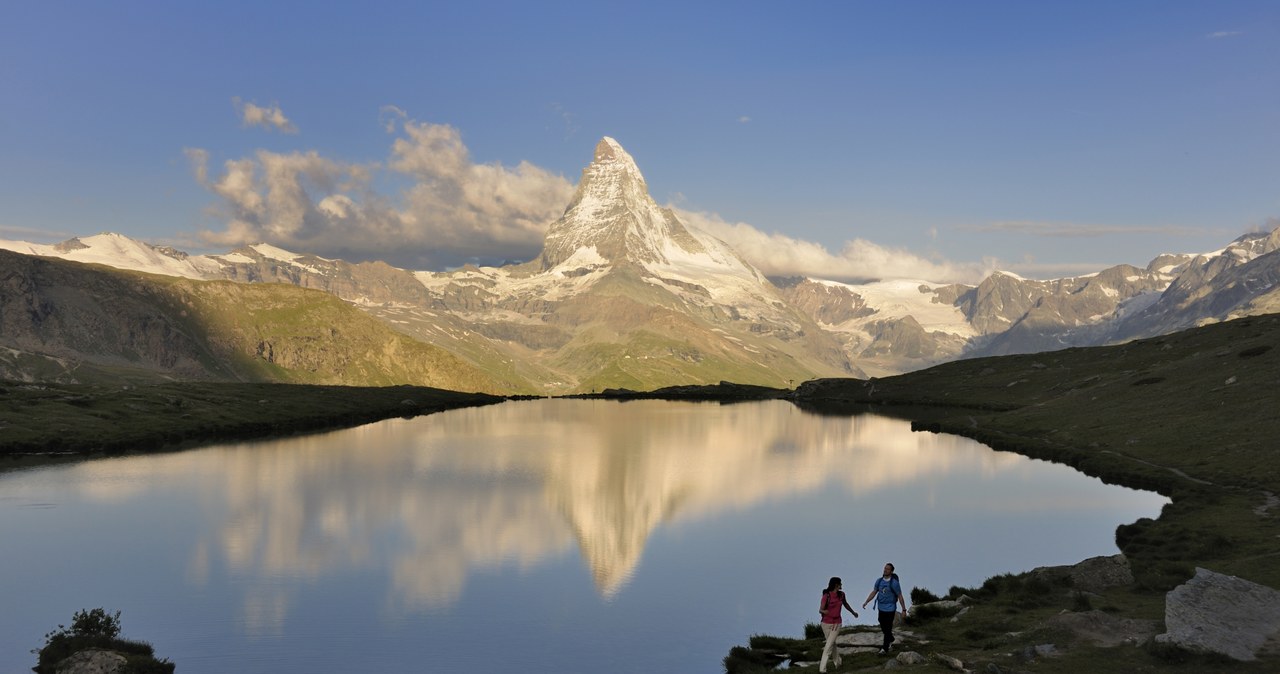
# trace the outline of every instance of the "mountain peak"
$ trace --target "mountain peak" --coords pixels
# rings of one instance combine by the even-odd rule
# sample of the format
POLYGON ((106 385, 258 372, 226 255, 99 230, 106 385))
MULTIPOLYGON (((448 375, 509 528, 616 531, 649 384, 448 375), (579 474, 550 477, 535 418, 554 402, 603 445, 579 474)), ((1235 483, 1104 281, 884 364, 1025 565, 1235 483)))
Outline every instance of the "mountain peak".
POLYGON ((614 160, 623 157, 630 160, 630 156, 614 138, 605 135, 597 144, 595 151, 595 161, 610 160, 614 160))
POLYGON ((592 163, 584 169, 578 190, 571 203, 570 208, 587 198, 592 196, 603 199, 616 199, 622 197, 628 197, 632 199, 645 199, 649 197, 646 183, 636 163, 630 154, 613 138, 605 136, 597 143, 592 163))
POLYGON ((615 139, 605 136, 597 143, 592 161, 583 171, 579 184, 563 216, 549 227, 541 260, 543 269, 548 269, 568 259, 579 249, 594 248, 597 255, 612 261, 628 259, 661 257, 660 242, 670 236, 672 229, 684 230, 672 214, 658 207, 648 192, 647 185, 633 158, 615 139))

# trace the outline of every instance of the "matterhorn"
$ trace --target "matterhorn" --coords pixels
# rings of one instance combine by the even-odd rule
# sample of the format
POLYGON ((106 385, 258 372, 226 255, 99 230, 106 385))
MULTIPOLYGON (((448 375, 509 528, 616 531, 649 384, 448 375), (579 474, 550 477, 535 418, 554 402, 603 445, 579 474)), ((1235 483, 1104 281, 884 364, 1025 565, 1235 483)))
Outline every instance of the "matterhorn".
POLYGON ((600 141, 563 216, 549 226, 541 255, 528 263, 503 267, 469 267, 453 272, 416 274, 432 297, 430 303, 465 323, 485 344, 441 343, 437 323, 413 321, 407 312, 392 320, 449 349, 471 349, 483 361, 496 358, 519 364, 528 380, 542 382, 543 393, 587 392, 613 388, 644 390, 670 385, 732 382, 784 387, 812 377, 859 374, 838 343, 808 317, 788 306, 768 279, 723 242, 683 223, 673 212, 656 204, 635 161, 616 140, 606 137, 600 141))

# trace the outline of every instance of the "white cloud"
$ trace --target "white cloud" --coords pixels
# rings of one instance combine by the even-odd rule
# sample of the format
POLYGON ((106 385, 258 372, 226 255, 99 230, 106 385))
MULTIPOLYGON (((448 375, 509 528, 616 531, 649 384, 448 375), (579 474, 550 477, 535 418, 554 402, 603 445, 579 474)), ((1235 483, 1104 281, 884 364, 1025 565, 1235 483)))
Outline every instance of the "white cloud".
MULTIPOLYGON (((456 128, 404 120, 385 165, 347 163, 322 157, 316 151, 281 154, 260 149, 254 156, 224 161, 222 173, 214 178, 208 172, 208 153, 198 148, 185 151, 198 181, 222 199, 218 212, 225 222, 223 230, 200 233, 208 243, 229 246, 266 242, 283 248, 352 260, 378 259, 410 269, 439 269, 472 260, 532 259, 540 250, 546 227, 562 213, 575 188, 567 179, 523 161, 512 169, 498 164, 474 164, 456 128), (389 171, 412 178, 412 184, 393 198, 376 192, 372 187, 377 171, 389 171)), ((395 125, 401 118, 399 108, 383 109, 395 125)))
MULTIPOLYGON (((287 249, 354 261, 376 259, 414 270, 441 269, 472 261, 528 260, 539 254, 548 225, 562 214, 576 187, 568 179, 524 161, 510 168, 497 163, 474 164, 458 130, 451 126, 414 121, 393 105, 381 109, 378 122, 396 133, 385 163, 357 164, 327 159, 314 151, 283 154, 260 150, 248 157, 224 161, 217 175, 209 173, 209 154, 203 149, 185 150, 197 180, 221 199, 216 212, 225 224, 219 230, 200 232, 204 242, 229 247, 264 242, 287 249), (409 186, 391 196, 374 191, 374 180, 385 173, 410 179, 409 186)), ((675 208, 682 220, 727 242, 746 259, 769 275, 804 275, 837 280, 904 278, 975 283, 994 267, 994 263, 958 264, 856 239, 834 254, 819 244, 778 234, 766 234, 746 223, 728 223, 717 215, 675 208)))
POLYGON ((1205 36, 1210 39, 1219 39, 1238 36, 1244 33, 1241 31, 1216 31, 1205 36))
POLYGON ((379 113, 379 120, 385 131, 389 134, 395 132, 399 124, 408 118, 407 112, 395 105, 385 105, 380 108, 379 113))
POLYGON ((261 126, 269 130, 273 129, 286 133, 297 133, 297 129, 284 114, 278 104, 273 104, 269 107, 262 107, 250 102, 242 101, 238 96, 231 100, 241 118, 243 126, 247 127, 254 126, 261 126))
POLYGON ((961 264, 925 258, 904 249, 889 248, 861 239, 849 240, 838 253, 832 253, 822 245, 776 233, 767 234, 746 223, 730 223, 714 214, 694 212, 672 207, 685 223, 709 233, 726 242, 749 262, 768 275, 775 276, 801 275, 834 280, 896 279, 918 279, 939 282, 975 283, 985 277, 996 266, 992 260, 980 264, 961 264))
POLYGON ((744 124, 749 123, 752 119, 748 116, 743 115, 738 118, 738 122, 744 124))

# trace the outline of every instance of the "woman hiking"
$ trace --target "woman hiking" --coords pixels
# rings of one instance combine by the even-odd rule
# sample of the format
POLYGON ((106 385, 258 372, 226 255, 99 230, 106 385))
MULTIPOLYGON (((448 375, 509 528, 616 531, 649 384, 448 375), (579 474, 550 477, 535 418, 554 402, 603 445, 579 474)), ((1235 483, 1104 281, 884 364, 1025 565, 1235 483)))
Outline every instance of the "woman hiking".
POLYGON ((818 672, 826 673, 828 660, 831 655, 836 667, 841 666, 841 658, 835 643, 842 624, 841 611, 847 608, 855 619, 859 616, 848 603, 846 597, 841 588, 843 583, 839 577, 831 577, 827 589, 823 591, 819 609, 822 617, 821 624, 825 639, 825 643, 818 672))

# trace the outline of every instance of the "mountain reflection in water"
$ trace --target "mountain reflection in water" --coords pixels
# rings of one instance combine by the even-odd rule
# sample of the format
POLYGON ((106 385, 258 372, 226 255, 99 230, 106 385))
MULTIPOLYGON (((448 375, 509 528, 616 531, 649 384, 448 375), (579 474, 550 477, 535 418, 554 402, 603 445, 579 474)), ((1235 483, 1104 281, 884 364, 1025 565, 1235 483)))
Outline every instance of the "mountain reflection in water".
POLYGON ((528 567, 577 545, 603 595, 615 594, 635 570, 651 532, 664 523, 700 518, 815 489, 833 480, 854 493, 866 494, 927 475, 946 475, 953 465, 979 463, 992 474, 1026 461, 956 436, 912 432, 904 422, 875 416, 817 417, 780 402, 722 407, 716 415, 692 414, 670 403, 552 400, 453 411, 418 420, 385 422, 338 433, 128 460, 88 463, 76 468, 94 498, 124 500, 147 484, 128 478, 138 468, 171 487, 185 480, 206 499, 226 499, 226 515, 215 539, 203 541, 191 564, 196 577, 205 572, 215 550, 237 574, 314 577, 339 569, 385 563, 394 569, 392 595, 412 604, 440 605, 456 599, 470 571, 514 561, 528 567), (377 550, 387 535, 399 540, 392 558, 380 563, 377 550))
MULTIPOLYGON (((207 614, 211 623, 182 621, 141 635, 187 671, 222 671, 228 662, 273 672, 283 651, 305 672, 298 649, 329 667, 351 652, 319 635, 338 630, 383 643, 384 666, 398 668, 426 650, 458 667, 468 667, 481 643, 467 640, 493 618, 481 606, 522 597, 522 629, 506 640, 549 671, 564 670, 565 651, 626 658, 635 671, 670 671, 673 659, 714 667, 730 646, 758 629, 798 629, 811 614, 811 596, 830 574, 880 568, 883 547, 902 565, 915 559, 909 583, 970 581, 973 573, 1019 570, 1005 565, 1061 559, 1063 552, 1043 547, 1060 541, 1074 562, 1109 539, 1107 527, 1157 512, 1160 498, 1099 484, 1067 469, 996 451, 961 437, 911 432, 907 422, 874 416, 814 416, 781 401, 720 405, 654 401, 538 400, 459 410, 324 434, 92 462, 0 476, 0 536, 22 538, 31 544, 10 550, 9 577, 47 572, 46 558, 73 560, 121 547, 86 571, 69 561, 60 575, 77 574, 64 590, 83 603, 30 617, 48 622, 31 628, 10 615, 0 627, 42 633, 77 609, 112 603, 98 590, 110 586, 132 606, 153 616, 207 614), (746 587, 730 620, 717 620, 716 596, 733 586, 746 587), (384 639, 403 630, 432 636, 391 649, 384 639), (793 552, 825 537, 840 540, 828 553, 793 552), (590 571, 596 598, 581 591, 583 566, 590 571), (669 644, 667 651, 649 648, 654 638, 669 644)), ((0 594, 24 591, 0 578, 0 594)))

